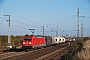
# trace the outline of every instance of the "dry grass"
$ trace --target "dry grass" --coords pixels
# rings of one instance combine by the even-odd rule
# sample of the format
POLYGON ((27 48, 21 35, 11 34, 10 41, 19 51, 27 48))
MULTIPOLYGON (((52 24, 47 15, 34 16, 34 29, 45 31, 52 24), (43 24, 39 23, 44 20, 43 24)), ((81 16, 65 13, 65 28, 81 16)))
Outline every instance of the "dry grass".
POLYGON ((82 50, 76 54, 76 56, 75 60, 77 59, 78 60, 90 60, 90 40, 86 40, 88 41, 84 42, 84 46, 82 47, 86 50, 82 50))

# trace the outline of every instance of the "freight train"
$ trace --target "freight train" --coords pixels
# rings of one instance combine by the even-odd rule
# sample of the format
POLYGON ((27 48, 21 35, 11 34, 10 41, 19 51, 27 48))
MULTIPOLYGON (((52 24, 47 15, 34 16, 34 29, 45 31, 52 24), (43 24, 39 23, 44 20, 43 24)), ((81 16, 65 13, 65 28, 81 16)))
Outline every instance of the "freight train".
POLYGON ((24 36, 22 42, 22 48, 25 49, 34 49, 40 47, 44 47, 54 45, 65 42, 65 38, 63 37, 53 37, 47 36, 35 35, 31 35, 29 36, 24 36))

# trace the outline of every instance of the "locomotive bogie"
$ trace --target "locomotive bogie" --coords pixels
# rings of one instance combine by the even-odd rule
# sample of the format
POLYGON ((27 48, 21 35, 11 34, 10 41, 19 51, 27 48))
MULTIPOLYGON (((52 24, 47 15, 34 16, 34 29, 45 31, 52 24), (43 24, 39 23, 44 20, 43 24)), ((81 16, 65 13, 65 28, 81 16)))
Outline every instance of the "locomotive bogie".
POLYGON ((32 48, 32 46, 22 46, 22 49, 27 49, 31 50, 32 48))

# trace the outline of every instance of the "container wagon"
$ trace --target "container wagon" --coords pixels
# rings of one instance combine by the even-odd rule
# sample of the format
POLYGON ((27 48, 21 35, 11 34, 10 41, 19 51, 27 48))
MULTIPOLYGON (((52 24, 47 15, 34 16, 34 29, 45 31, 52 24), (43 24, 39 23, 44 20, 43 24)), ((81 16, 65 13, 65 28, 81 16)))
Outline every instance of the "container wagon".
POLYGON ((48 36, 45 36, 46 40, 46 46, 51 46, 52 44, 52 37, 48 36))

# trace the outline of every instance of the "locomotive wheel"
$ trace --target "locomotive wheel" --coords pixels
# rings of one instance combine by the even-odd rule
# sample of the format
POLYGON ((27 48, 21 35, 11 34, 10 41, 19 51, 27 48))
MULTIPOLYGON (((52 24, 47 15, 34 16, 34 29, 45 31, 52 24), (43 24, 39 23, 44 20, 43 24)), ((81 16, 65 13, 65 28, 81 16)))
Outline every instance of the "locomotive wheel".
POLYGON ((25 52, 29 52, 29 49, 26 49, 25 52))

